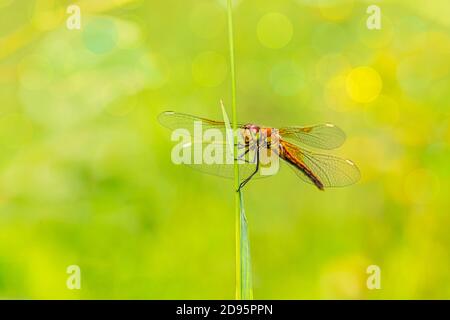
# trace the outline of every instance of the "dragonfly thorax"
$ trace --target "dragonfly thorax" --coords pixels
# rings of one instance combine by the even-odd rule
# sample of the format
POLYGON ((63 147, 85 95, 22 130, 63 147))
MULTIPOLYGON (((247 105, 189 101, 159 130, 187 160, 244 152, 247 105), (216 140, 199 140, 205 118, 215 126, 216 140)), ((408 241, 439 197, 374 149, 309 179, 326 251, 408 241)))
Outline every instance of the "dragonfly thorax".
POLYGON ((249 143, 258 140, 259 138, 260 127, 256 125, 251 124, 247 124, 242 127, 241 133, 244 143, 248 144, 249 143))
POLYGON ((245 145, 257 145, 261 148, 266 148, 270 149, 272 148, 277 149, 280 141, 280 137, 278 129, 269 127, 262 127, 252 124, 248 124, 243 126, 241 132, 241 137, 245 145))

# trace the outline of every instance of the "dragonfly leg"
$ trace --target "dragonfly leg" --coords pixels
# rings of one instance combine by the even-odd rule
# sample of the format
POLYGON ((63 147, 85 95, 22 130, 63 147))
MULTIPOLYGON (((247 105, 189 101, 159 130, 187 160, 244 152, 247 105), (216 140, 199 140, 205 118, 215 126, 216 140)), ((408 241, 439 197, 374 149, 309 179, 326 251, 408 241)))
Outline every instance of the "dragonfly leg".
POLYGON ((257 144, 246 144, 245 147, 245 152, 239 156, 238 156, 237 160, 244 160, 245 163, 256 163, 257 154, 256 153, 253 155, 253 159, 251 160, 244 159, 245 156, 251 151, 256 150, 257 146, 257 144))
POLYGON ((237 190, 238 193, 251 179, 258 171, 259 169, 259 149, 257 146, 256 159, 256 166, 255 171, 250 174, 250 176, 249 176, 241 182, 238 189, 237 190))
MULTIPOLYGON (((238 157, 236 160, 242 160, 245 156, 250 150, 248 147, 246 147, 246 151, 242 154, 239 156, 238 157)), ((245 162, 245 159, 244 160, 245 162)))
POLYGON ((254 162, 250 162, 249 160, 245 159, 240 159, 236 158, 233 160, 239 161, 237 160, 242 160, 246 163, 250 164, 254 162))

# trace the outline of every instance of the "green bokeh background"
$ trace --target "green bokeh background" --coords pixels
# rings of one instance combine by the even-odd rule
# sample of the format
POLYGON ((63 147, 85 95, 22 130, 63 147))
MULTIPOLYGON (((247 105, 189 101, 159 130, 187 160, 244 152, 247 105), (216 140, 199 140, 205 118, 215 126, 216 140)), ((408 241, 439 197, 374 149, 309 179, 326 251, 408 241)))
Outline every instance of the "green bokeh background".
MULTIPOLYGON (((214 0, 166 1, 100 1, 0 0, 0 259, 0 298, 43 298, 230 299, 234 297, 234 183, 175 165, 170 161, 170 132, 157 123, 157 114, 168 109, 220 120, 220 98, 230 107, 230 86, 225 1, 214 0), (82 30, 66 29, 66 7, 75 2, 81 7, 82 30), (67 290, 67 266, 75 264, 81 266, 81 290, 67 290)), ((354 160, 362 171, 362 181, 351 187, 320 192, 300 180, 285 166, 276 177, 251 182, 245 189, 246 207, 250 229, 255 299, 345 298, 369 299, 450 298, 450 197, 450 126, 449 110, 450 92, 450 4, 447 0, 387 1, 240 0, 234 8, 239 120, 277 126, 332 122, 345 129, 349 140, 336 153, 354 160), (382 10, 382 30, 366 29, 367 7, 375 2, 382 10), (366 268, 373 263, 381 268, 381 290, 368 290, 366 268)))

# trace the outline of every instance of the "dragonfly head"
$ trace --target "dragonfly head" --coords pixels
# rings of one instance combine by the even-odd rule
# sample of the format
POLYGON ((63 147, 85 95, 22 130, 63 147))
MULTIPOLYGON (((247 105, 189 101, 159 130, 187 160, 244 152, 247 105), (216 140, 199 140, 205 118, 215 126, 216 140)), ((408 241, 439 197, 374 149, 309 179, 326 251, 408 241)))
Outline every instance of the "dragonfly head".
POLYGON ((249 130, 250 130, 254 132, 259 132, 260 128, 258 125, 252 124, 247 124, 242 128, 249 130))
POLYGON ((249 141, 260 138, 259 137, 260 127, 256 125, 252 124, 247 124, 243 126, 243 136, 245 141, 249 141))

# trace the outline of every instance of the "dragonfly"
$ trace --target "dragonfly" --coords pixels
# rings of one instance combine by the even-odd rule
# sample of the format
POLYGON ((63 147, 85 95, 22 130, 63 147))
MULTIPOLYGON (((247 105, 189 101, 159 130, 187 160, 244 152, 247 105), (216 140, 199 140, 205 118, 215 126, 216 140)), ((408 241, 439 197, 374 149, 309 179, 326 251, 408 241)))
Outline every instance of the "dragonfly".
MULTIPOLYGON (((297 176, 321 190, 333 187, 342 187, 354 184, 360 179, 360 171, 353 161, 325 153, 312 151, 308 148, 324 150, 332 150, 338 148, 344 143, 346 136, 342 129, 330 123, 307 126, 293 126, 278 128, 257 125, 252 123, 237 124, 239 138, 237 144, 238 153, 233 160, 240 160, 239 173, 241 180, 238 191, 244 187, 251 179, 267 177, 267 175, 258 174, 263 167, 262 162, 263 154, 280 159, 293 169, 297 176)), ((222 121, 216 121, 187 114, 170 111, 165 111, 158 116, 159 123, 172 130, 181 129, 182 135, 195 136, 195 123, 200 123, 204 131, 211 129, 221 133, 223 137, 227 137, 226 124, 222 121)), ((188 166, 205 173, 228 178, 234 178, 234 169, 233 162, 207 163, 195 163, 191 161, 188 166)), ((186 144, 182 148, 191 148, 199 144, 203 147, 209 143, 225 145, 227 140, 208 140, 196 139, 186 144)), ((226 150, 222 148, 216 150, 223 150, 220 155, 214 155, 220 157, 225 156, 226 150)), ((231 146, 237 146, 233 142, 231 146)))

